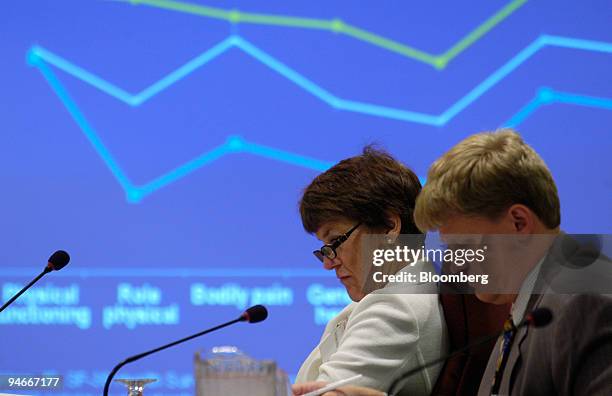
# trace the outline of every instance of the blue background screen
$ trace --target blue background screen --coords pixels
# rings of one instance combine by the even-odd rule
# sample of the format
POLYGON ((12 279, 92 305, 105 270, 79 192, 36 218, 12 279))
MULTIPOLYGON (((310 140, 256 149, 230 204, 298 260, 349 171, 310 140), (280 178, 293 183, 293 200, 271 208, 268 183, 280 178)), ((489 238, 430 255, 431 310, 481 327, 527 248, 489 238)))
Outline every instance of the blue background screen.
POLYGON ((49 253, 61 248, 71 252, 72 262, 61 272, 51 274, 0 315, 0 371, 4 373, 59 373, 65 378, 63 394, 99 394, 108 371, 123 358, 234 318, 247 306, 261 302, 269 306, 270 319, 258 325, 239 324, 123 368, 118 377, 155 375, 161 381, 150 386, 151 392, 176 395, 193 393, 193 353, 217 345, 235 345, 257 359, 273 359, 292 376, 317 341, 327 321, 348 302, 344 289, 311 255, 321 244, 302 230, 297 205, 302 190, 312 178, 341 159, 358 154, 365 144, 378 143, 424 178, 430 164, 453 145, 472 133, 513 125, 547 162, 558 184, 562 205, 562 228, 573 233, 609 233, 612 217, 612 139, 609 131, 612 119, 612 9, 607 1, 498 0, 452 1, 191 1, 62 1, 12 1, 0 9, 0 56, 1 222, 0 285, 3 302, 40 271, 49 253))

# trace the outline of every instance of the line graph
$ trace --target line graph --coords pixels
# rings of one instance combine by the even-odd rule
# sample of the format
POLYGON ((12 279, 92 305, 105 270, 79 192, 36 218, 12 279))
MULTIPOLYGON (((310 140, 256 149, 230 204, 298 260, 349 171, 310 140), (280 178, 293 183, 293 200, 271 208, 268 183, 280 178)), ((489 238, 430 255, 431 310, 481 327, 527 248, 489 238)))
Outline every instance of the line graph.
POLYGON ((146 102, 232 48, 237 48, 260 62, 328 105, 335 109, 379 117, 440 127, 445 125, 488 91, 504 79, 543 48, 552 47, 608 53, 612 53, 612 43, 558 36, 546 35, 540 36, 440 114, 431 114, 345 99, 333 94, 240 36, 232 35, 181 66, 137 94, 132 94, 94 74, 39 46, 32 47, 28 53, 27 60, 30 65, 37 66, 44 64, 50 64, 82 81, 131 106, 138 106, 146 102))
MULTIPOLYGON (((337 109, 435 126, 443 126, 541 49, 547 46, 611 53, 612 47, 610 43, 564 37, 544 35, 539 37, 440 115, 427 114, 342 99, 332 94, 239 36, 232 35, 152 84, 137 94, 132 94, 96 75, 39 46, 32 47, 27 56, 27 64, 38 68, 123 189, 128 202, 137 203, 147 196, 230 154, 246 153, 322 172, 334 164, 248 141, 239 136, 229 136, 224 143, 142 185, 135 185, 120 166, 49 66, 52 65, 61 70, 113 97, 133 107, 139 106, 232 48, 237 48, 259 61, 332 107, 337 109)), ((507 122, 507 126, 517 126, 541 106, 553 103, 562 103, 611 109, 609 99, 557 92, 544 88, 525 106, 507 122)))
POLYGON ((200 168, 228 155, 242 153, 250 154, 305 168, 321 171, 328 169, 333 163, 327 162, 248 141, 239 136, 230 136, 224 143, 173 169, 145 184, 138 186, 133 183, 102 141, 98 134, 91 125, 55 74, 40 58, 30 56, 29 61, 31 65, 36 66, 41 72, 97 153, 102 159, 125 192, 127 201, 131 203, 138 203, 145 197, 185 177, 200 168))
POLYGON ((480 39, 496 26, 511 15, 528 1, 526 0, 513 0, 507 4, 441 54, 432 54, 361 28, 347 23, 340 18, 326 19, 309 18, 284 15, 245 12, 234 9, 227 9, 171 0, 118 0, 135 5, 142 5, 214 19, 224 20, 234 24, 252 24, 326 31, 347 36, 387 50, 434 67, 439 70, 443 70, 456 57, 480 39))

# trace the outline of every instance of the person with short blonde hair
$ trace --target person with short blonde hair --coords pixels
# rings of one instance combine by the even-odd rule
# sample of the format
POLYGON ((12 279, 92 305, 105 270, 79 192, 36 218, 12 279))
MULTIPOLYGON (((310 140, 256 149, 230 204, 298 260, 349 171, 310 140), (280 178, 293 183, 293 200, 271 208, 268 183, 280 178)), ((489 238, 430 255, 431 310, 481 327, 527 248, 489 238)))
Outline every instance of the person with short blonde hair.
POLYGON ((499 279, 513 279, 517 287, 511 290, 474 291, 477 298, 485 302, 497 304, 512 304, 511 315, 504 324, 505 332, 492 352, 480 384, 478 395, 502 394, 507 395, 542 394, 609 394, 612 377, 612 302, 611 296, 587 290, 575 294, 557 293, 554 287, 548 284, 567 262, 579 262, 590 254, 560 229, 561 218, 558 191, 550 171, 540 156, 512 129, 504 129, 493 132, 479 133, 468 137, 450 149, 430 167, 427 182, 417 199, 415 210, 415 222, 422 231, 438 230, 442 239, 450 241, 479 233, 483 237, 509 238, 524 245, 517 251, 518 244, 509 244, 500 257, 514 257, 499 267, 495 259, 487 260, 487 270, 498 271, 499 279), (548 326, 529 331, 520 325, 530 312, 539 308, 547 309, 553 319, 548 326))
POLYGON ((530 146, 526 144, 518 133, 510 129, 503 129, 496 132, 488 132, 472 135, 459 143, 434 162, 429 170, 426 184, 419 196, 420 205, 416 205, 415 218, 417 226, 422 230, 438 229, 450 215, 456 214, 485 216, 495 218, 511 205, 517 203, 523 204, 534 212, 548 229, 557 229, 560 224, 560 204, 557 189, 551 173, 542 159, 530 146))

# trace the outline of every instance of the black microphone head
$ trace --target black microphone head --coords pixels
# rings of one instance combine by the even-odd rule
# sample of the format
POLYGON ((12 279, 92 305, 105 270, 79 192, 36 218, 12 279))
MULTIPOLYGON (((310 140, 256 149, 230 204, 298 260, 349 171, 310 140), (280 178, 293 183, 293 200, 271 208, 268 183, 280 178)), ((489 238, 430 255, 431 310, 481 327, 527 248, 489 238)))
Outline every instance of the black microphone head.
POLYGON ((47 268, 49 268, 52 270, 58 271, 68 264, 70 260, 70 256, 67 252, 62 250, 58 250, 51 255, 48 260, 48 264, 47 268))
POLYGON ((547 325, 552 321, 553 317, 551 310, 545 307, 541 307, 534 310, 527 316, 526 320, 530 326, 536 327, 543 327, 547 325))
POLYGON ((260 322, 264 320, 268 317, 268 312, 265 306, 261 305, 256 305, 249 308, 241 315, 241 319, 250 323, 256 323, 260 322))

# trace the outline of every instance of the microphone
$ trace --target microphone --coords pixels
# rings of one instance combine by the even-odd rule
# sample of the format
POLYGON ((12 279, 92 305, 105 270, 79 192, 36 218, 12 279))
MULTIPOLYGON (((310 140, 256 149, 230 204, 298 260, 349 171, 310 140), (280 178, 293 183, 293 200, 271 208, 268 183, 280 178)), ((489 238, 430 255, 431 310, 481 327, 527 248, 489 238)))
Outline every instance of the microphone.
POLYGON ((5 309, 11 304, 22 294, 26 291, 45 275, 50 272, 54 271, 58 271, 67 265, 70 260, 70 257, 68 253, 62 250, 58 250, 49 257, 48 262, 42 272, 27 285, 23 288, 3 305, 0 308, 0 313, 5 309))
MULTIPOLYGON (((388 394, 391 396, 395 395, 391 392, 395 387, 395 386, 403 380, 429 367, 433 366, 472 348, 483 344, 499 337, 505 331, 501 331, 487 336, 482 337, 476 341, 467 345, 444 356, 426 363, 408 371, 394 381, 389 388, 388 394)), ((547 325, 552 321, 553 317, 551 310, 545 307, 540 307, 529 313, 521 323, 517 326, 517 330, 522 327, 529 326, 536 328, 548 326, 547 325)))
POLYGON ((58 250, 51 255, 48 260, 48 263, 45 269, 48 272, 54 271, 59 271, 69 263, 70 257, 68 253, 62 250, 58 250))
POLYGON ((256 305, 249 308, 237 318, 228 322, 189 336, 154 349, 129 357, 115 366, 108 376, 104 388, 103 395, 108 396, 108 393, 111 381, 120 368, 129 363, 136 361, 152 354, 182 343, 203 335, 220 329, 239 322, 257 323, 266 319, 269 313, 264 305, 256 305))
POLYGON ((240 317, 242 321, 246 321, 250 323, 257 323, 265 320, 268 316, 268 312, 265 306, 261 305, 256 305, 247 309, 240 317))
POLYGON ((546 326, 552 321, 553 317, 551 310, 545 307, 541 307, 534 310, 529 314, 527 316, 524 320, 519 327, 526 325, 532 326, 536 328, 546 326))

